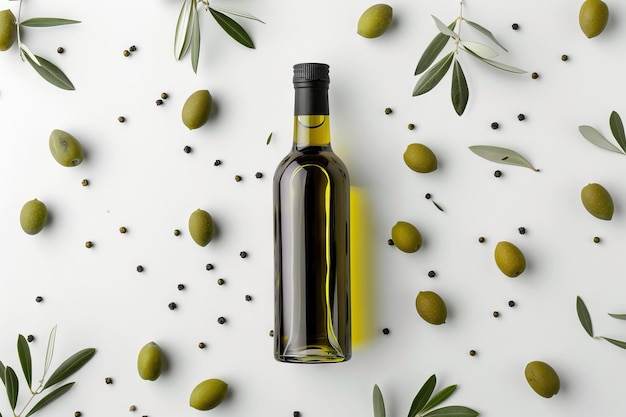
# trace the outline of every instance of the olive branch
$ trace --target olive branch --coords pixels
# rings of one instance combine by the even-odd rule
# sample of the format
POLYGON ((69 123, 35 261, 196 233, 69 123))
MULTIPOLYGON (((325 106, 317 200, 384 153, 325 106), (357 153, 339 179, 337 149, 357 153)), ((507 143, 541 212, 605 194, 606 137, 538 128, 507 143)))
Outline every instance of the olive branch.
POLYGON ((458 57, 460 51, 468 54, 484 63, 504 71, 521 74, 528 71, 493 60, 499 55, 495 49, 483 43, 461 39, 461 30, 463 23, 476 30, 506 52, 509 52, 495 37, 492 32, 475 22, 467 19, 463 16, 463 1, 461 0, 459 16, 447 27, 438 17, 432 16, 439 31, 423 52, 415 70, 415 75, 422 74, 413 90, 413 96, 419 96, 431 90, 441 81, 451 67, 452 69, 451 98, 454 109, 459 116, 464 113, 469 97, 469 91, 466 78, 458 57), (450 40, 453 40, 453 49, 434 63, 450 40))
POLYGON ((22 0, 9 0, 12 1, 18 1, 18 11, 16 19, 17 31, 17 41, 20 53, 20 57, 31 65, 40 76, 53 85, 62 89, 69 90, 75 90, 74 86, 67 76, 56 65, 40 56, 33 53, 22 41, 20 32, 23 27, 31 27, 35 28, 59 26, 80 23, 80 21, 69 19, 45 17, 39 17, 27 19, 23 21, 21 19, 22 0))
POLYGON ((16 373, 11 366, 5 366, 0 360, 0 379, 5 387, 11 409, 14 417, 29 417, 70 390, 75 383, 70 382, 53 389, 52 388, 68 378, 86 364, 95 354, 95 348, 83 349, 70 356, 57 367, 47 379, 46 377, 52 363, 56 334, 56 326, 54 326, 49 336, 42 377, 36 387, 33 383, 31 352, 26 338, 22 335, 18 335, 17 346, 18 356, 25 380, 31 396, 18 412, 17 408, 19 392, 19 381, 16 373), (29 407, 35 397, 50 389, 52 389, 30 408, 29 407))
POLYGON ((239 43, 251 49, 255 48, 253 41, 245 29, 227 14, 238 16, 264 23, 260 19, 244 11, 228 8, 217 7, 210 5, 208 0, 183 0, 176 27, 174 45, 174 53, 177 61, 182 59, 191 47, 191 64, 194 72, 197 73, 200 49, 200 32, 198 8, 200 4, 208 11, 226 33, 239 43))

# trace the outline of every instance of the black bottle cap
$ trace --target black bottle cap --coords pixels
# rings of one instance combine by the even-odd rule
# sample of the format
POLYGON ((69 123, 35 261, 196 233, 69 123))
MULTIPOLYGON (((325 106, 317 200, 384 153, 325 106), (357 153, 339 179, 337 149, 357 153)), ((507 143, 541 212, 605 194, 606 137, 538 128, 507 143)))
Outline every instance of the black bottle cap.
POLYGON ((328 83, 330 82, 329 73, 329 65, 320 63, 300 63, 293 66, 294 72, 293 79, 293 83, 306 83, 319 81, 323 82, 328 83))

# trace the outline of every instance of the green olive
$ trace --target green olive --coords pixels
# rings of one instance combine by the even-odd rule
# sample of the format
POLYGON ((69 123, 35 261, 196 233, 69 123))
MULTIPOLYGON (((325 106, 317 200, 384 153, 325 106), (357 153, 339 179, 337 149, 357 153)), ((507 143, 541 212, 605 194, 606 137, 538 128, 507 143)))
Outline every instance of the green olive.
POLYGON ((212 96, 208 90, 198 90, 189 96, 183 105, 182 114, 182 120, 185 126, 192 130, 202 127, 207 122, 212 109, 212 96))
POLYGON ((414 143, 408 145, 403 155, 403 158, 407 166, 415 172, 424 173, 428 173, 436 170, 438 165, 436 156, 430 148, 423 144, 414 143))
POLYGON ((366 38, 375 38, 380 36, 385 33, 392 21, 393 15, 393 11, 392 7, 386 4, 375 4, 364 11, 358 20, 357 29, 358 34, 366 38))
POLYGON ((60 165, 67 167, 71 167, 79 165, 83 160, 84 156, 82 147, 79 141, 70 134, 60 129, 56 129, 51 132, 49 140, 49 147, 53 157, 60 165))
POLYGON ((494 256, 496 264, 501 271, 507 276, 513 278, 519 276, 525 271, 526 265, 526 260, 522 251, 516 246, 512 242, 502 241, 497 243, 494 252, 494 256))
POLYGON ((432 291, 420 291, 417 296, 415 301, 416 309, 421 318, 430 324, 437 325, 444 324, 447 318, 447 308, 443 299, 436 293, 432 291))
POLYGON ((207 411, 205 410, 210 410, 218 406, 224 399, 228 391, 228 384, 219 379, 213 378, 201 382, 192 390, 189 401, 190 406, 198 410, 207 411))
POLYGON ((560 389, 560 380, 558 375, 554 369, 547 363, 540 361, 532 361, 527 364, 525 368, 525 377, 531 388, 542 397, 549 398, 557 394, 560 389))
POLYGON ((0 51, 5 51, 9 49, 14 43, 16 39, 17 35, 17 29, 16 18, 12 11, 8 9, 0 11, 0 51))
POLYGON ((32 235, 39 233, 45 227, 48 217, 48 213, 46 205, 42 202, 36 199, 34 199, 25 203, 21 209, 20 218, 20 224, 25 233, 32 235))
POLYGON ((584 34, 589 38, 595 37, 602 33, 608 23, 609 15, 609 10, 607 4, 601 0, 585 0, 582 4, 579 10, 579 25, 584 34))
POLYGON ((586 210, 595 217, 604 220, 611 220, 614 212, 614 204, 610 194, 602 185, 595 183, 590 183, 582 188, 581 193, 581 200, 586 210))
POLYGON ((143 346, 138 355, 137 362, 138 373, 141 378, 145 380, 155 381, 160 376, 164 361, 162 350, 159 345, 152 341, 143 346))
POLYGON ((193 240, 199 245, 204 247, 212 240, 214 229, 214 225, 212 217, 207 211, 201 209, 197 209, 189 216, 188 224, 189 232, 193 240))
POLYGON ((391 237, 394 244, 398 249, 404 252, 409 253, 417 252, 422 247, 422 236, 418 229, 411 223, 403 221, 398 221, 392 228, 391 233, 391 237))

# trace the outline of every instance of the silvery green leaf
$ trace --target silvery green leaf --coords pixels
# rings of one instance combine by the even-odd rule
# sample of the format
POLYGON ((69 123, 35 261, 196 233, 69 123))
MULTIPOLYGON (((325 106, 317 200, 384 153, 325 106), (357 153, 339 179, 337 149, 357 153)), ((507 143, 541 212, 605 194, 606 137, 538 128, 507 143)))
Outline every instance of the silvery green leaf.
POLYGON ((607 140, 600 132, 591 126, 587 125, 582 125, 578 127, 579 131, 583 137, 591 143, 597 146, 606 150, 622 154, 624 153, 619 149, 607 140))
POLYGON ((257 21, 264 24, 266 22, 264 22, 258 18, 244 11, 236 9, 211 6, 212 9, 225 13, 235 15, 237 16, 246 18, 257 21))
POLYGON ((626 314, 620 314, 608 313, 611 317, 622 320, 626 320, 626 314))
POLYGON ((621 118, 617 112, 612 111, 610 118, 610 128, 614 137, 621 148, 626 152, 626 135, 624 131, 624 126, 622 122, 621 118))
POLYGON ((16 410, 15 409, 17 402, 19 391, 19 382, 16 374, 14 370, 8 365, 5 369, 5 378, 4 376, 6 390, 9 402, 12 410, 16 410))
POLYGON ((385 417, 386 415, 383 397, 380 388, 375 383, 373 391, 373 401, 374 417, 385 417))
POLYGON ((436 17, 433 15, 431 15, 434 20, 437 27, 440 32, 446 36, 450 37, 454 39, 458 39, 459 37, 457 33, 452 30, 436 17))
POLYGON ((413 96, 417 96, 428 92, 438 84, 449 69, 454 56, 454 50, 446 55, 436 63, 427 71, 421 76, 413 90, 413 96))
POLYGON ((22 334, 18 335, 17 347, 18 355, 23 373, 27 383, 27 385, 30 389, 32 386, 32 360, 29 346, 27 340, 22 334))
POLYGON ((409 413, 408 412, 408 417, 414 417, 418 415, 424 408, 432 394, 436 385, 436 375, 432 374, 422 386, 417 393, 412 402, 409 413))
POLYGON ((453 394, 457 387, 457 385, 452 385, 447 387, 446 387, 436 393, 431 399, 423 408, 420 412, 425 412, 439 405, 453 394))
POLYGON ((55 400, 64 394, 71 389, 75 382, 70 382, 52 391, 38 401, 29 411, 24 417, 29 417, 37 411, 55 400))
POLYGON ((469 97, 469 92, 465 76, 459 62, 455 58, 452 72, 451 97, 454 109, 459 116, 462 115, 466 107, 469 97))
POLYGON ((0 360, 0 381, 1 379, 4 385, 5 383, 5 375, 6 369, 3 363, 0 360))
POLYGON ((493 34, 493 33, 477 23, 466 19, 463 20, 472 27, 480 32, 484 35, 486 36, 503 49, 503 50, 508 52, 506 48, 497 40, 493 34))
POLYGON ((476 42, 470 41, 461 41, 461 45, 465 48, 470 50, 480 57, 489 59, 497 57, 498 53, 492 48, 484 44, 476 42))
POLYGON ((37 56, 28 48, 26 44, 22 43, 20 43, 20 49, 23 53, 24 51, 25 56, 30 58, 36 65, 41 65, 39 61, 37 56))
POLYGON ((528 71, 513 66, 489 59, 478 56, 480 60, 492 66, 502 70, 514 73, 523 74, 521 73, 525 73, 528 71))
POLYGON ((515 151, 503 147, 483 145, 475 145, 468 147, 471 151, 487 160, 498 163, 520 166, 529 168, 535 171, 540 171, 535 168, 523 157, 515 151))
POLYGON ((623 349, 626 349, 626 342, 606 337, 601 336, 601 338, 623 349))
POLYGON ((90 360, 96 352, 94 348, 86 348, 72 355, 62 363, 58 367, 44 384, 43 389, 50 387, 64 380, 76 372, 90 360))
POLYGON ((176 27, 175 35, 174 50, 176 60, 180 60, 184 56, 188 49, 190 44, 192 31, 191 24, 193 16, 193 9, 196 9, 195 0, 185 0, 181 8, 176 27))
POLYGON ((231 18, 224 14, 212 8, 212 6, 208 8, 212 15, 225 32, 238 42, 243 45, 249 48, 254 49, 254 45, 252 40, 244 28, 231 18))
POLYGON ((55 343, 57 328, 56 324, 52 329, 49 336, 48 341, 45 359, 43 373, 45 377, 50 367, 53 357, 55 343))
POLYGON ((37 62, 36 62, 26 53, 25 58, 42 78, 57 87, 66 90, 75 90, 74 86, 64 73, 55 65, 40 56, 35 55, 37 62))
POLYGON ((475 417, 479 415, 478 412, 470 408, 462 406, 447 406, 437 409, 433 410, 423 415, 423 417, 475 417))
POLYGON ((73 24, 82 23, 76 20, 59 18, 40 17, 38 18, 33 18, 22 21, 19 23, 21 26, 36 27, 48 27, 73 24))
MULTIPOLYGON (((449 36, 442 34, 444 33, 439 32, 431 41, 422 54, 418 63, 416 67, 414 75, 418 75, 425 71, 434 61, 441 52, 449 40, 449 36)), ((451 31, 455 28, 456 21, 455 19, 448 27, 451 31)))
POLYGON ((581 324, 590 337, 594 337, 592 323, 590 315, 588 310, 584 302, 580 296, 577 296, 576 303, 576 308, 578 317, 581 324))
POLYGON ((201 35, 200 30, 198 13, 197 8, 194 7, 192 10, 192 19, 191 26, 192 30, 191 37, 191 62, 194 73, 197 73, 197 69, 199 60, 200 48, 200 37, 201 35))

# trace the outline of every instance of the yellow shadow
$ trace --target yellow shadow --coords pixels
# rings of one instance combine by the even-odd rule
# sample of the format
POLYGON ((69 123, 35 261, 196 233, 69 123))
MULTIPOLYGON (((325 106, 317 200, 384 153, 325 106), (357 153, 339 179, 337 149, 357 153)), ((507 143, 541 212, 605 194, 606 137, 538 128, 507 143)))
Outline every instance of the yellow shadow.
POLYGON ((373 272, 374 268, 372 244, 373 238, 370 227, 372 223, 371 214, 366 192, 363 188, 353 186, 350 190, 350 239, 351 251, 350 255, 351 283, 352 344, 357 347, 374 338, 376 324, 375 317, 375 300, 373 292, 374 286, 373 272))

